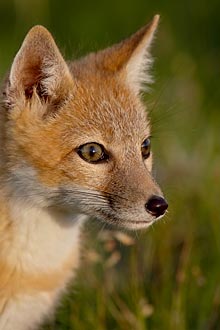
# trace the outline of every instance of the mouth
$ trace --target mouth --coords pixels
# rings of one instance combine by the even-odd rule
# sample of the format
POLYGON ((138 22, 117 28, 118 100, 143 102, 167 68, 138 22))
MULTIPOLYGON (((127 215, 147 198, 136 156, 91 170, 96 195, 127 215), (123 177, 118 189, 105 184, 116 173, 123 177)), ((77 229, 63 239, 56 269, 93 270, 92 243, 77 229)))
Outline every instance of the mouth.
POLYGON ((155 221, 156 222, 163 217, 163 215, 159 217, 152 216, 152 215, 145 220, 126 220, 126 219, 114 214, 110 214, 107 212, 102 210, 98 216, 97 214, 98 219, 102 220, 101 221, 109 224, 115 226, 130 230, 134 230, 145 229, 152 225, 155 221))
POLYGON ((139 221, 123 221, 123 223, 121 223, 121 226, 127 229, 133 230, 144 229, 145 229, 152 225, 157 219, 151 219, 153 220, 139 221))

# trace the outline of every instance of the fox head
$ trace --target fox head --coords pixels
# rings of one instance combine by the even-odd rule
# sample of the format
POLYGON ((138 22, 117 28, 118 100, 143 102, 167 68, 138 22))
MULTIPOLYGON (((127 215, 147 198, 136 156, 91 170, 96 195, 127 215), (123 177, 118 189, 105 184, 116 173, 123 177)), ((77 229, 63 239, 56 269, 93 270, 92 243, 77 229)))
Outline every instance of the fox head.
POLYGON ((146 227, 164 214, 168 206, 160 189, 151 175, 152 159, 150 136, 150 124, 140 94, 144 85, 151 80, 147 70, 151 62, 149 50, 158 22, 159 16, 155 16, 152 22, 127 39, 111 47, 67 64, 64 60, 50 33, 43 26, 35 26, 30 30, 13 62, 4 91, 4 101, 2 133, 4 145, 1 152, 4 160, 4 171, 7 175, 6 184, 11 187, 11 194, 31 204, 53 209, 61 209, 69 212, 86 214, 123 227, 136 229, 146 227))

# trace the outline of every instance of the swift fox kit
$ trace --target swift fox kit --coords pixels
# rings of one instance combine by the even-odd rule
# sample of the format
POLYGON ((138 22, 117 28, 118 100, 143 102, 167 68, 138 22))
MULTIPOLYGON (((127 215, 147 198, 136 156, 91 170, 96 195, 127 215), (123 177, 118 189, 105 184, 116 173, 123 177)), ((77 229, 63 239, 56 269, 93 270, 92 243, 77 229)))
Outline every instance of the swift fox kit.
POLYGON ((106 222, 130 229, 146 228, 165 213, 168 206, 159 187, 151 176, 152 158, 150 147, 150 125, 140 95, 145 83, 150 81, 147 70, 150 64, 149 48, 158 24, 159 17, 155 16, 151 23, 141 29, 129 38, 114 46, 69 63, 65 62, 49 32, 43 26, 35 26, 30 30, 14 60, 3 88, 3 104, 0 110, 0 330, 26 330, 35 329, 54 309, 59 298, 78 267, 80 238, 80 229, 86 217, 93 216, 106 222))

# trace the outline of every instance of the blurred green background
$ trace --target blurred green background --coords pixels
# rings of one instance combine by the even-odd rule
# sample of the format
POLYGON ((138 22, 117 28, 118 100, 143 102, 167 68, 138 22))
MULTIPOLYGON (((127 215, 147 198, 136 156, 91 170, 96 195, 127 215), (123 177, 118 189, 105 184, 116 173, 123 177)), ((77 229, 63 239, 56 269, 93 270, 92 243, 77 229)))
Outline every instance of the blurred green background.
POLYGON ((151 329, 155 330, 220 329, 220 217, 218 207, 220 203, 220 124, 220 93, 219 89, 220 65, 220 0, 201 1, 197 0, 176 1, 116 0, 109 1, 25 0, 0 0, 0 77, 3 78, 28 29, 35 24, 43 24, 51 31, 66 58, 69 59, 106 46, 118 41, 134 32, 157 13, 161 14, 160 28, 152 50, 155 61, 154 71, 155 81, 151 93, 145 96, 146 103, 151 114, 153 128, 154 172, 169 201, 169 214, 146 232, 120 234, 116 229, 108 231, 94 221, 88 223, 83 233, 84 243, 82 254, 82 261, 77 280, 62 301, 55 317, 45 328, 52 330, 92 330, 138 330, 151 329))

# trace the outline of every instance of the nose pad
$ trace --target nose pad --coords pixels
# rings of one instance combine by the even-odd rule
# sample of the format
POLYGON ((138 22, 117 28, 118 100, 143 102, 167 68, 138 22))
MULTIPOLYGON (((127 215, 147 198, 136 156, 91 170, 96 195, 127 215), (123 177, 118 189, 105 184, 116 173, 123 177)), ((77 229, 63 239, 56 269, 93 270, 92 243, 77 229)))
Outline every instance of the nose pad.
POLYGON ((148 201, 145 205, 147 212, 151 214, 157 218, 158 217, 163 215, 167 209, 168 207, 168 205, 165 199, 159 196, 153 195, 148 201))

